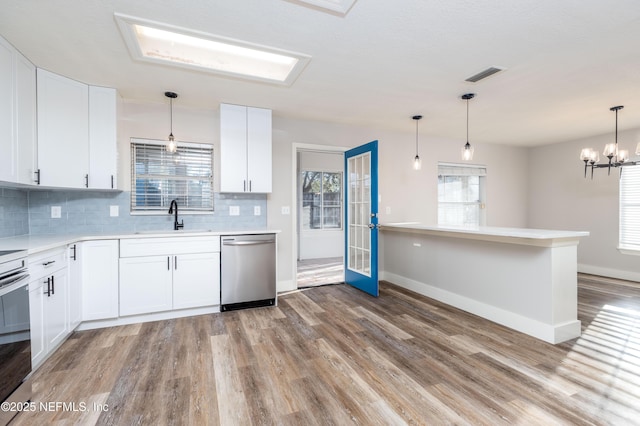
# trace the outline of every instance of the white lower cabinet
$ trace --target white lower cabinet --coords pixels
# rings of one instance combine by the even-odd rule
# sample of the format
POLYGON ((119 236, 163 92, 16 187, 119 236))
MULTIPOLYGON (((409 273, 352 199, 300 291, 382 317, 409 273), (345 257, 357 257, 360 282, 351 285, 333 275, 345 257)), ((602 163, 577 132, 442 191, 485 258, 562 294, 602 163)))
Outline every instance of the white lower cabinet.
POLYGON ((149 257, 120 258, 120 316, 166 311, 172 309, 172 287, 171 256, 147 256, 149 257))
POLYGON ((220 301, 220 253, 202 253, 198 254, 175 255, 173 275, 173 309, 215 305, 219 305, 220 301))
POLYGON ((174 237, 169 239, 163 238, 149 238, 120 240, 120 314, 122 316, 218 305, 220 301, 220 266, 219 237, 174 237))
POLYGON ((32 364, 35 369, 67 336, 69 332, 68 323, 68 271, 66 263, 65 248, 45 252, 29 259, 29 268, 32 278, 29 284, 29 296, 31 327, 32 355, 32 364))
POLYGON ((82 263, 80 253, 81 243, 75 243, 67 246, 68 262, 68 276, 69 288, 67 309, 68 307, 69 330, 72 331, 79 325, 82 319, 82 263))
POLYGON ((110 319, 118 317, 118 270, 119 240, 95 240, 80 243, 76 252, 77 259, 82 266, 81 279, 81 311, 82 321, 110 319))

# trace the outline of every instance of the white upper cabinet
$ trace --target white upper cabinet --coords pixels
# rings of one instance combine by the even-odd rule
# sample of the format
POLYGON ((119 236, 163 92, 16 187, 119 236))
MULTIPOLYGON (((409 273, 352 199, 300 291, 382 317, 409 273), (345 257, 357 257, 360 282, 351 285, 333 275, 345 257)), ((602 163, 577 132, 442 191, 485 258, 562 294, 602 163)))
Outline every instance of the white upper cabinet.
POLYGON ((89 188, 106 189, 117 189, 116 179, 117 175, 117 160, 116 107, 117 93, 115 89, 102 87, 89 86, 89 188))
POLYGON ((268 109, 226 104, 220 104, 221 155, 221 165, 220 192, 243 192, 270 193, 272 189, 272 112, 268 109))
POLYGON ((0 153, 0 181, 29 184, 34 184, 36 153, 35 149, 36 137, 36 84, 35 66, 31 63, 6 41, 0 37, 0 153))
POLYGON ((89 120, 88 85, 76 81, 38 68, 37 73, 37 90, 38 102, 37 109, 39 184, 45 186, 76 188, 83 188, 88 186, 89 163, 89 120))

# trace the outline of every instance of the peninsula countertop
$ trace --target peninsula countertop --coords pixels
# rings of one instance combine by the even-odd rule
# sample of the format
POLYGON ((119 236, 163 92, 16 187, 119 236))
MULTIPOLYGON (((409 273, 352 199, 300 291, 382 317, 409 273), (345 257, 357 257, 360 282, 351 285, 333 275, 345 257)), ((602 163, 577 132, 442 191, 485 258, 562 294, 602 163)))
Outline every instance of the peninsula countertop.
POLYGON ((474 227, 456 226, 428 225, 417 222, 404 222, 400 223, 386 223, 380 224, 380 231, 389 231, 413 233, 417 233, 437 236, 480 240, 515 244, 547 247, 578 243, 579 238, 589 236, 589 232, 584 231, 550 230, 544 229, 497 227, 483 226, 474 227))

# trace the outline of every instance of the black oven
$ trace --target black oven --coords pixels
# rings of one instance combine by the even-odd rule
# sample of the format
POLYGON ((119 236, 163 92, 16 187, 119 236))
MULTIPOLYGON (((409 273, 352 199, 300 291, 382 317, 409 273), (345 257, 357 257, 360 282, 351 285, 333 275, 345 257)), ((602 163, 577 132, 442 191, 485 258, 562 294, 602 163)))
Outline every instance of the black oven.
POLYGON ((29 300, 27 260, 26 251, 0 251, 0 401, 5 401, 22 383, 31 371, 31 346, 29 300))

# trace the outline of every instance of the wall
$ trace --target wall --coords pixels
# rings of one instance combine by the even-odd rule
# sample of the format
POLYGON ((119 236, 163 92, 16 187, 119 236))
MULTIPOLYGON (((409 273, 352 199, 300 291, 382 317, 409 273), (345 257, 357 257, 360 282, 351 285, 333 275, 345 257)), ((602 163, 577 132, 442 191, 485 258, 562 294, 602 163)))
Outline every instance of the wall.
MULTIPOLYGON (((605 144, 613 140, 613 133, 579 140, 532 148, 529 155, 529 180, 528 199, 529 213, 528 226, 534 228, 560 229, 590 231, 590 236, 582 239, 578 247, 578 257, 579 271, 607 276, 640 281, 640 260, 637 256, 622 254, 617 250, 619 231, 619 202, 618 198, 619 170, 614 169, 609 177, 605 169, 595 170, 593 180, 584 177, 584 163, 578 159, 582 148, 591 147, 601 151, 605 144)), ((618 139, 620 146, 634 152, 640 130, 636 129, 619 133, 618 139)))
MULTIPOLYGON (((334 257, 342 257, 344 250, 344 231, 327 229, 325 230, 304 230, 301 223, 298 223, 299 241, 299 246, 298 259, 310 259, 334 257)), ((344 161, 342 153, 324 153, 312 151, 301 151, 298 155, 298 177, 301 171, 311 171, 342 172, 344 167, 344 161)), ((298 190, 298 222, 302 221, 301 199, 301 192, 298 190)))
POLYGON ((0 238, 26 234, 28 233, 28 196, 26 192, 21 190, 6 188, 0 188, 0 238))

